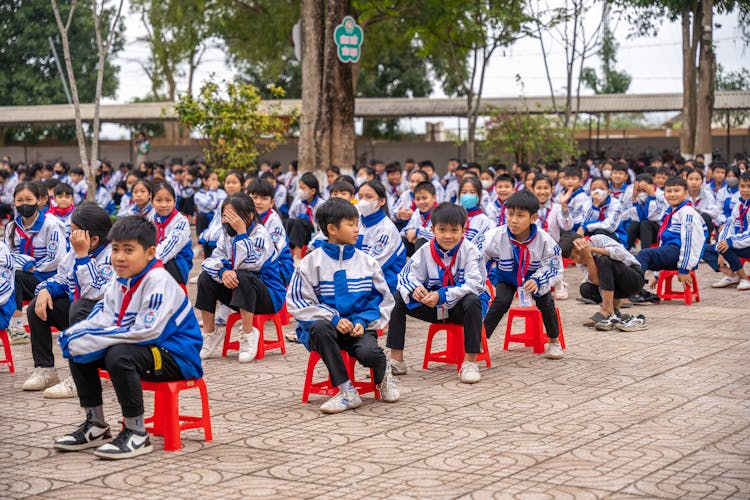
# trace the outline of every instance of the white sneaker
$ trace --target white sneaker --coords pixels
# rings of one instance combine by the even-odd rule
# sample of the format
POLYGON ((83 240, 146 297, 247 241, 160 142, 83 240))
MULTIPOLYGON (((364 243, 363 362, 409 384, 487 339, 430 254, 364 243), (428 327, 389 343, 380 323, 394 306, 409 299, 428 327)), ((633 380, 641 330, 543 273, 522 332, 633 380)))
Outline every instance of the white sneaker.
POLYGON ((459 378, 460 382, 467 384, 472 384, 480 382, 481 378, 477 362, 472 362, 464 361, 459 372, 459 378))
POLYGON ((9 337, 9 343, 13 345, 18 344, 24 344, 30 342, 30 334, 24 329, 22 322, 20 327, 16 326, 10 326, 7 330, 9 337))
POLYGON ((740 283, 740 278, 736 276, 735 277, 731 277, 724 275, 720 280, 716 282, 711 285, 712 288, 723 288, 734 285, 740 283))
POLYGON ((71 375, 69 375, 59 383, 46 389, 43 394, 45 398, 58 399, 73 398, 77 396, 77 390, 75 384, 71 375))
POLYGON ((36 367, 21 387, 23 391, 37 391, 44 390, 58 383, 59 379, 57 374, 55 368, 36 367))
POLYGON ((746 290, 750 290, 750 279, 741 279, 739 283, 737 290, 742 290, 742 291, 746 290))
POLYGON ((553 295, 554 300, 567 300, 569 295, 568 294, 568 285, 566 282, 562 282, 561 284, 555 287, 555 291, 553 295))
POLYGON ((225 332, 217 330, 212 333, 205 333, 203 336, 203 345, 199 354, 199 355, 202 360, 208 358, 224 340, 225 332))
POLYGON ((559 341, 557 342, 549 342, 546 349, 545 356, 548 359, 561 359, 563 356, 563 351, 559 341))
POLYGON ((403 375, 407 374, 408 369, 405 361, 397 361, 392 359, 388 359, 388 364, 393 375, 403 375))
POLYGON ((339 393, 334 396, 324 403, 320 408, 321 413, 330 414, 340 413, 347 410, 356 408, 361 405, 362 401, 358 393, 356 390, 346 391, 340 390, 339 393))
POLYGON ((248 363, 254 360, 258 351, 258 342, 260 337, 260 333, 254 326, 252 332, 248 333, 240 332, 239 345, 239 354, 238 359, 240 363, 248 363))
POLYGON ((387 365, 385 375, 382 382, 378 387, 381 397, 384 402, 390 403, 397 402, 400 397, 400 393, 397 387, 396 380, 392 373, 390 365, 387 365))

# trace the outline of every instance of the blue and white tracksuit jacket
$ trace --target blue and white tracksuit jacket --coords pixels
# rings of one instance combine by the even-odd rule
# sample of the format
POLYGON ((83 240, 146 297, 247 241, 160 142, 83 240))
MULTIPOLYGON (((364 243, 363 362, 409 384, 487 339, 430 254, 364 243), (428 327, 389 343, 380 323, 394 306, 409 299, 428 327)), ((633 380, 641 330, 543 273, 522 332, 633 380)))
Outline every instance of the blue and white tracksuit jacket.
POLYGON ((716 197, 721 214, 721 224, 724 224, 731 217, 734 206, 736 205, 740 196, 738 186, 731 187, 727 186, 723 186, 719 191, 716 197))
MULTIPOLYGON (((175 209, 173 213, 175 214, 164 229, 162 240, 157 239, 156 254, 156 258, 160 260, 164 263, 174 260, 186 284, 193 264, 193 255, 190 223, 186 217, 175 209)), ((160 216, 154 212, 152 220, 158 227, 168 219, 169 215, 165 217, 160 216)))
POLYGON ((288 195, 288 190, 286 186, 281 182, 277 182, 274 195, 274 204, 279 213, 286 217, 290 216, 289 215, 289 207, 287 199, 288 195))
POLYGON ((468 241, 473 242, 477 237, 486 233, 487 231, 495 226, 490 219, 480 208, 476 207, 475 209, 467 210, 467 222, 465 230, 465 236, 468 241))
POLYGON ((6 226, 5 237, 5 242, 11 250, 16 270, 28 272, 33 267, 33 274, 41 282, 54 275, 58 267, 68 250, 68 243, 65 237, 65 228, 62 222, 53 215, 39 212, 35 221, 28 230, 23 230, 22 220, 20 216, 6 226))
POLYGON ((680 248, 677 266, 679 274, 687 274, 698 266, 704 251, 704 246, 708 233, 705 223, 699 213, 685 201, 677 207, 669 207, 664 216, 672 215, 668 225, 661 236, 660 246, 674 245, 680 248))
POLYGON ((289 247, 287 234, 280 216, 275 210, 270 209, 269 212, 265 212, 259 215, 274 244, 278 254, 278 261, 282 276, 282 280, 285 286, 289 284, 292 275, 294 271, 294 260, 289 247))
POLYGON ((202 346, 202 335, 191 304, 184 292, 173 278, 153 259, 141 273, 131 278, 118 278, 112 281, 106 289, 103 300, 96 304, 87 319, 69 328, 58 337, 65 358, 71 359, 77 363, 91 363, 104 357, 108 348, 125 343, 160 347, 170 352, 186 380, 202 377, 201 361, 198 353, 202 346), (128 291, 132 291, 129 303, 124 300, 128 291))
MULTIPOLYGON (((118 212, 117 217, 122 217, 135 215, 139 215, 149 220, 153 220, 156 214, 155 210, 150 202, 142 209, 139 209, 136 204, 132 202, 132 198, 130 198, 126 205, 122 205, 118 212)), ((122 200, 125 201, 125 196, 123 196, 122 200)))
POLYGON ((555 241, 559 241, 561 233, 570 231, 574 224, 572 216, 569 211, 563 213, 560 204, 554 202, 550 199, 545 204, 541 205, 537 213, 536 227, 547 232, 555 241))
POLYGON ((573 230, 577 230, 585 220, 586 211, 588 210, 591 205, 591 200, 587 192, 582 186, 574 190, 567 204, 574 223, 573 230))
POLYGON ((304 219, 309 220, 316 229, 317 225, 315 219, 315 215, 319 206, 326 201, 320 196, 315 196, 312 202, 305 201, 299 198, 295 198, 289 210, 289 217, 292 218, 304 219), (310 207, 312 214, 312 220, 310 217, 307 210, 310 207))
POLYGON ((394 300, 385 280, 383 272, 375 259, 356 249, 354 245, 339 245, 325 242, 307 255, 299 264, 293 275, 286 297, 288 310, 298 323, 296 331, 299 339, 309 351, 310 329, 315 322, 321 320, 330 321, 335 327, 341 318, 346 318, 355 325, 360 324, 367 330, 383 329, 387 324, 394 306, 394 300))
POLYGON ((475 245, 463 238, 460 243, 446 252, 437 245, 437 252, 443 264, 447 267, 457 252, 456 260, 451 268, 454 285, 443 286, 445 272, 435 261, 432 255, 432 248, 436 240, 422 246, 415 252, 399 275, 398 290, 408 309, 415 309, 423 304, 414 300, 411 295, 420 285, 429 291, 437 291, 439 298, 438 305, 443 305, 448 309, 455 307, 466 295, 471 294, 478 296, 481 302, 483 317, 488 308, 489 296, 485 288, 486 275, 480 252, 475 245))
POLYGON ((385 279, 391 292, 395 292, 399 273, 406 263, 406 250, 398 230, 393 222, 388 218, 383 210, 379 210, 368 216, 360 217, 360 233, 355 247, 376 260, 382 269, 385 279))
POLYGON ((539 230, 536 225, 532 225, 529 237, 523 242, 517 240, 508 227, 504 225, 489 231, 484 237, 480 248, 490 282, 494 285, 505 283, 518 288, 531 279, 537 283, 538 289, 534 296, 542 296, 549 292, 552 287, 562 281, 562 261, 560 248, 551 236, 543 230, 539 230))
POLYGON ((55 275, 37 285, 34 295, 38 295, 41 290, 46 289, 53 298, 67 297, 71 302, 80 298, 96 301, 101 300, 109 284, 116 278, 111 260, 111 245, 107 244, 99 247, 85 257, 78 258, 73 248, 68 252, 60 264, 55 275))
POLYGON ((429 214, 424 214, 418 209, 415 210, 410 219, 401 231, 400 234, 405 236, 408 231, 412 229, 416 229, 416 235, 417 239, 422 239, 431 240, 434 236, 432 232, 432 224, 431 215, 434 207, 430 209, 429 214), (429 219, 425 221, 425 217, 429 216, 429 219))
POLYGON ((610 195, 598 207, 589 200, 583 215, 583 219, 580 225, 586 231, 592 232, 598 230, 603 230, 609 233, 616 234, 622 239, 621 235, 626 237, 626 230, 624 235, 619 234, 621 228, 620 223, 622 219, 623 209, 621 202, 610 195))
POLYGON ((644 201, 638 200, 632 204, 630 208, 623 214, 623 218, 631 221, 640 222, 649 221, 659 223, 662 218, 664 213, 669 206, 661 193, 657 193, 653 196, 648 196, 644 201))
POLYGON ((216 190, 206 190, 202 189, 194 194, 194 201, 197 211, 208 216, 210 221, 214 217, 216 212, 220 207, 223 201, 227 196, 226 192, 220 189, 216 190))
POLYGON ((707 214, 717 226, 723 223, 724 219, 720 205, 718 204, 714 193, 709 186, 705 184, 701 186, 701 191, 697 198, 693 199, 689 194, 688 199, 691 203, 694 209, 701 214, 707 214))
POLYGON ((505 224, 506 212, 504 202, 496 198, 490 203, 488 203, 485 209, 485 213, 491 221, 494 228, 505 224))
POLYGON ((16 308, 14 283, 15 281, 15 267, 13 257, 8 247, 4 242, 0 242, 0 329, 6 329, 16 308))
POLYGON ((97 188, 96 193, 96 203, 102 208, 110 215, 115 215, 116 206, 111 193, 106 186, 100 184, 97 188))
POLYGON ((742 249, 750 247, 750 211, 745 210, 750 204, 750 200, 744 200, 738 197, 738 202, 734 207, 731 216, 727 221, 716 241, 721 241, 726 240, 730 248, 737 249, 742 249))
POLYGON ((77 205, 86 199, 88 191, 88 186, 85 177, 83 179, 73 185, 74 193, 74 204, 77 205))
POLYGON ((282 280, 277 251, 270 235, 262 224, 254 223, 247 233, 241 234, 231 237, 223 232, 212 255, 203 261, 202 268, 207 274, 217 282, 222 283, 222 276, 225 271, 232 270, 245 270, 253 272, 265 285, 273 302, 275 311, 279 311, 283 305, 286 289, 282 280))

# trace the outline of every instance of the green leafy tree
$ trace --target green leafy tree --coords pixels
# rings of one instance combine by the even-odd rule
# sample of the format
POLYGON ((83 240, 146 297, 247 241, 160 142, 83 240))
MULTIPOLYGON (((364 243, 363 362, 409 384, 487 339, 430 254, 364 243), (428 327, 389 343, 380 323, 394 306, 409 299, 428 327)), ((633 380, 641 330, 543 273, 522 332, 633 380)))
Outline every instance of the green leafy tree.
MULTIPOLYGON (((721 64, 717 65, 716 84, 716 90, 721 91, 745 91, 750 90, 750 71, 746 68, 742 68, 738 70, 730 72, 726 72, 721 64)), ((750 116, 750 112, 743 110, 735 110, 719 115, 717 121, 723 127, 727 127, 729 121, 729 126, 734 127, 746 126, 750 116)))
MULTIPOLYGON (((51 37, 64 72, 63 53, 53 11, 48 0, 12 0, 0 2, 0 92, 0 106, 23 105, 64 104, 68 102, 49 41, 51 37)), ((76 76, 81 102, 93 102, 96 94, 97 64, 98 59, 93 19, 90 13, 91 0, 81 0, 78 6, 79 12, 72 20, 69 35, 70 48, 75 57, 71 62, 76 76)), ((48 137, 68 141, 76 136, 72 126, 56 127, 29 127, 9 129, 6 133, 6 140, 40 140, 48 137)), ((118 85, 118 68, 111 57, 105 61, 102 85, 102 96, 114 98, 118 85)), ((116 54, 123 49, 123 25, 118 23, 111 54, 116 54)), ((103 36, 107 38, 115 8, 106 8, 102 16, 103 36)), ((62 5, 62 16, 67 16, 68 9, 62 5)))
MULTIPOLYGON (((263 101, 257 88, 247 83, 227 83, 225 89, 212 81, 203 85, 197 97, 186 94, 181 95, 176 105, 176 111, 181 123, 197 131, 205 140, 204 155, 208 163, 223 176, 225 172, 234 169, 245 171, 251 168, 259 155, 275 148, 285 136, 290 123, 298 120, 298 112, 293 112, 290 116, 282 115, 277 105, 270 105, 263 101)), ((284 97, 283 89, 272 87, 275 99, 284 97)))

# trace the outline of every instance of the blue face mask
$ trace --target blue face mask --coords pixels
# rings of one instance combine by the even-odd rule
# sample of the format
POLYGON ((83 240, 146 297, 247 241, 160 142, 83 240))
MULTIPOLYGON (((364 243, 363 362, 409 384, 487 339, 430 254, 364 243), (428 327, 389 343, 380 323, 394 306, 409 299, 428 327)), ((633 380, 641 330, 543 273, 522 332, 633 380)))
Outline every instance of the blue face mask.
POLYGON ((475 207, 479 204, 479 199, 478 195, 474 194, 462 194, 459 199, 460 203, 463 207, 467 209, 471 209, 475 207))

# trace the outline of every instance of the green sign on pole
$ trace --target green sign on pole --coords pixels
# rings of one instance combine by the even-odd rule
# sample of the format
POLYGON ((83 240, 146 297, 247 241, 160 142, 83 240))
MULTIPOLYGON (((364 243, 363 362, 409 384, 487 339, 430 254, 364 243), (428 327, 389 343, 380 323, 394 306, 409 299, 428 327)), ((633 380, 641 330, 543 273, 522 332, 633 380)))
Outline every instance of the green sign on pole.
POLYGON ((351 16, 346 16, 334 31, 334 40, 338 48, 337 52, 339 60, 344 63, 356 63, 360 58, 362 45, 364 36, 362 29, 351 16))

